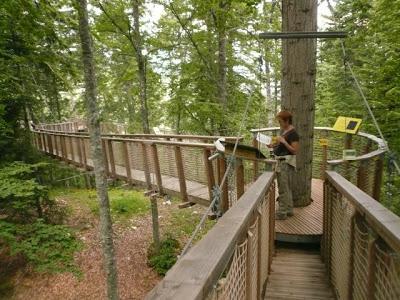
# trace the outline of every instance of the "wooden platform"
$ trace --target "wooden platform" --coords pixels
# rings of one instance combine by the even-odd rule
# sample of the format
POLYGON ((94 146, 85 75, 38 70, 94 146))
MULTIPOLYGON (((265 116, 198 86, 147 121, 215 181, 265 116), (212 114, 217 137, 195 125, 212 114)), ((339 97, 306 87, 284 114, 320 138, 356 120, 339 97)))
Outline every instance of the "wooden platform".
POLYGON ((294 249, 277 248, 276 255, 273 259, 270 274, 268 280, 264 299, 273 300, 287 300, 294 299, 298 300, 302 299, 306 300, 335 299, 333 291, 329 283, 327 274, 325 268, 318 251, 313 251, 294 249))
MULTIPOLYGON (((280 241, 293 242, 313 242, 318 243, 323 232, 323 181, 319 179, 312 179, 312 202, 308 207, 294 208, 294 215, 285 220, 276 220, 276 239, 280 241)), ((276 191, 276 196, 278 196, 278 191, 276 191)), ((277 204, 275 208, 279 208, 277 204)))

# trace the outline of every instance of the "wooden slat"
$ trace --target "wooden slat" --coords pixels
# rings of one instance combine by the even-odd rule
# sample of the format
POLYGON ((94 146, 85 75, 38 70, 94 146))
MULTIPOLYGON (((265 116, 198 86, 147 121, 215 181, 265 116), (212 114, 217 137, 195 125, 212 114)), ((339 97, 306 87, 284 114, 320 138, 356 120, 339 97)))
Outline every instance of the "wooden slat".
POLYGON ((319 254, 314 252, 308 252, 304 250, 297 250, 278 248, 277 255, 274 259, 272 265, 272 270, 268 280, 266 291, 264 299, 334 299, 334 295, 329 283, 325 267, 320 258, 319 254))

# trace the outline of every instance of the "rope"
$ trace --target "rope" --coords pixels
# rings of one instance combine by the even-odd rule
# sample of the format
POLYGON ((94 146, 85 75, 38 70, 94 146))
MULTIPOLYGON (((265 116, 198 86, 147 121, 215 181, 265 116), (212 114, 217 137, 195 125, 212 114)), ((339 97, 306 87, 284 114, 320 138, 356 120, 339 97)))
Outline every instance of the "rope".
MULTIPOLYGON (((346 53, 343 40, 341 40, 341 47, 342 49, 345 66, 347 66, 350 71, 351 75, 362 98, 366 107, 380 136, 380 137, 383 141, 388 152, 391 153, 388 144, 385 139, 377 121, 366 98, 361 87, 357 78, 354 73, 351 65, 346 59, 346 53)), ((399 175, 400 175, 400 170, 399 166, 395 160, 393 158, 392 162, 396 169, 399 175)))
MULTIPOLYGON (((203 215, 200 221, 193 232, 189 240, 186 244, 179 257, 184 256, 187 252, 193 241, 195 237, 204 224, 205 221, 208 215, 218 200, 220 196, 220 192, 226 180, 232 165, 232 161, 229 161, 228 165, 225 172, 220 184, 218 187, 219 194, 218 192, 214 193, 212 202, 211 203, 203 215)), ((240 135, 242 131, 247 115, 250 103, 252 99, 252 92, 247 101, 245 110, 241 122, 236 139, 233 151, 231 155, 234 156, 240 139, 240 135)))
POLYGON ((95 172, 90 171, 92 172, 85 172, 80 174, 65 178, 61 179, 55 180, 55 182, 59 182, 68 180, 74 178, 82 176, 88 174, 92 174, 95 172))

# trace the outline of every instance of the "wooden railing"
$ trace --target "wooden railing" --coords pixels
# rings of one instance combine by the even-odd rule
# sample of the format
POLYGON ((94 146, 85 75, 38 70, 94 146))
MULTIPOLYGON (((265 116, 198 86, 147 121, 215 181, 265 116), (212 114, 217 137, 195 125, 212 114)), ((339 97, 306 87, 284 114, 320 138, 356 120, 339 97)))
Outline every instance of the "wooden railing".
POLYGON ((337 173, 332 171, 328 171, 324 187, 324 225, 322 244, 322 255, 327 267, 330 279, 338 299, 400 299, 400 218, 337 173))
POLYGON ((146 299, 172 299, 176 300, 199 299, 260 299, 267 279, 271 263, 274 246, 274 205, 275 199, 274 174, 270 172, 265 172, 258 179, 244 194, 239 200, 236 205, 229 209, 200 242, 195 245, 187 254, 181 257, 160 283, 147 295, 146 299))
MULTIPOLYGON (((327 127, 314 127, 313 157, 313 178, 324 179, 326 170, 334 170, 360 188, 376 200, 380 201, 380 195, 382 182, 384 155, 387 151, 384 141, 372 135, 361 132, 355 135, 339 132, 327 127), (352 149, 356 150, 357 154, 356 158, 351 160, 342 160, 342 154, 344 149, 352 149)), ((263 132, 272 135, 279 135, 279 127, 273 127, 271 128, 264 128, 251 130, 255 136, 258 132, 263 132)), ((253 144, 258 147, 258 143, 254 138, 253 144)), ((257 161, 253 165, 257 168, 257 161)))
MULTIPOLYGON (((149 189, 155 189, 162 193, 168 193, 179 197, 185 202, 195 202, 201 204, 208 205, 212 196, 214 187, 221 182, 227 166, 226 158, 222 156, 212 161, 207 160, 215 149, 213 142, 220 137, 214 136, 165 135, 154 135, 138 134, 132 135, 102 134, 102 143, 107 175, 111 178, 124 179, 130 183, 143 184, 149 189)), ((87 133, 66 133, 61 131, 47 130, 37 130, 33 132, 35 146, 40 150, 52 156, 86 170, 91 170, 93 166, 90 154, 89 137, 87 133)), ((255 179, 250 168, 252 164, 236 158, 233 174, 234 180, 227 180, 222 189, 221 209, 224 213, 244 192, 247 186, 255 179)), ((235 141, 236 137, 225 137, 226 140, 235 141)))

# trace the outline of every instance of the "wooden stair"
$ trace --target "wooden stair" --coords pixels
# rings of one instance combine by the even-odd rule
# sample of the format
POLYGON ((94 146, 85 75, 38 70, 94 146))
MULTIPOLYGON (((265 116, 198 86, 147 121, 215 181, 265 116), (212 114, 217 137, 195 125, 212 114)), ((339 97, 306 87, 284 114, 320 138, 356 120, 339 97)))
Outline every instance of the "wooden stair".
POLYGON ((276 254, 273 259, 264 299, 288 300, 293 299, 315 300, 320 299, 335 299, 334 294, 328 280, 327 274, 319 252, 314 250, 293 249, 280 247, 276 249, 276 254))

